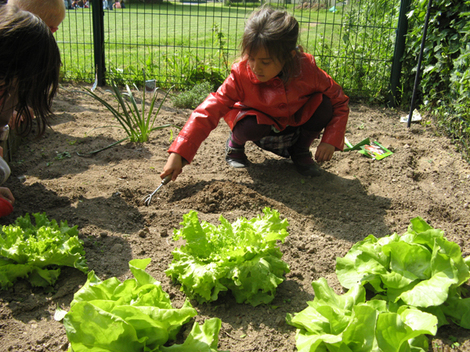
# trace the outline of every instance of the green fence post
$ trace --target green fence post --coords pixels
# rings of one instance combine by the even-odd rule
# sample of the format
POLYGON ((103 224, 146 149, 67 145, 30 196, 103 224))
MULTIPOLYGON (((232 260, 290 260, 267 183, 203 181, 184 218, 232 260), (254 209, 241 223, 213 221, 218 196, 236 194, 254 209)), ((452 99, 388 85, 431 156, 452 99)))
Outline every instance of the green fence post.
POLYGON ((105 67, 104 40, 104 13, 102 0, 92 0, 93 33, 94 51, 95 76, 95 80, 98 86, 105 86, 105 67))
POLYGON ((390 82, 390 90, 388 99, 388 103, 389 107, 396 107, 396 93, 397 87, 399 83, 401 72, 401 61, 403 57, 405 47, 406 35, 408 27, 408 22, 406 16, 410 9, 410 5, 412 0, 401 0, 399 17, 394 51, 393 60, 391 71, 390 82))

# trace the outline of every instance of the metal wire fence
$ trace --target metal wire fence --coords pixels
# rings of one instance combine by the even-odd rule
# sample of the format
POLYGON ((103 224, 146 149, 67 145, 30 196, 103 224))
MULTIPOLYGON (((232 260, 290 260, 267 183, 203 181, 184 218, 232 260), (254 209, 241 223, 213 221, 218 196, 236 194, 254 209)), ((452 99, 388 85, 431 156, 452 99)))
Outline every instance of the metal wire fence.
MULTIPOLYGON (((173 2, 169 1, 157 3, 124 2, 125 8, 113 9, 112 4, 94 0, 94 6, 67 10, 67 15, 56 36, 62 55, 64 80, 94 82, 98 70, 103 69, 106 81, 112 79, 118 83, 140 83, 147 79, 155 79, 157 86, 165 87, 174 86, 178 89, 186 89, 201 81, 209 81, 216 85, 221 83, 229 71, 231 65, 238 57, 239 45, 246 19, 262 3, 238 2, 173 2), (96 30, 101 25, 102 31, 96 30)), ((400 4, 400 0, 353 0, 349 2, 341 2, 334 0, 322 0, 297 3, 293 0, 274 2, 270 6, 284 8, 296 17, 300 25, 300 43, 306 52, 312 53, 316 58, 318 66, 326 71, 344 88, 348 95, 372 98, 385 95, 389 89, 391 69, 393 63, 400 4)))

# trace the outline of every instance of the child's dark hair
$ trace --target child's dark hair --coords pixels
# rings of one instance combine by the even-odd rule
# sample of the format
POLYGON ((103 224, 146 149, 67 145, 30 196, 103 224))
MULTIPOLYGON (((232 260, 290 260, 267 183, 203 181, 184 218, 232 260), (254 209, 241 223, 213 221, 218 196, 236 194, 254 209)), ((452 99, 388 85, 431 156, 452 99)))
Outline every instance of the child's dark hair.
POLYGON ((298 54, 297 43, 299 32, 299 25, 297 21, 293 16, 282 10, 278 10, 268 7, 264 7, 252 13, 246 24, 241 45, 241 53, 242 57, 246 55, 255 55, 260 48, 264 48, 271 57, 277 59, 283 64, 282 75, 282 80, 287 83, 298 71, 298 54), (296 51, 296 55, 292 55, 292 51, 296 51))
POLYGON ((44 134, 46 126, 50 124, 48 120, 53 114, 51 110, 53 98, 58 88, 59 76, 61 61, 58 46, 48 26, 39 18, 27 11, 23 11, 12 5, 2 5, 0 9, 0 92, 3 91, 0 97, 0 101, 11 95, 17 95, 18 101, 15 109, 22 120, 16 119, 14 127, 19 135, 26 135, 31 132, 33 125, 32 117, 29 111, 28 106, 32 109, 36 117, 38 128, 37 132, 38 136, 44 134))

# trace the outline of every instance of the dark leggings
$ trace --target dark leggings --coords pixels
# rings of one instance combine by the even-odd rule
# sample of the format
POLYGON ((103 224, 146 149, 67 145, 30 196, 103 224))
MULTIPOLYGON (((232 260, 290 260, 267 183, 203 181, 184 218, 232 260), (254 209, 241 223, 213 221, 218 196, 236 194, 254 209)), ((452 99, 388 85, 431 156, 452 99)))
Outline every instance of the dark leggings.
MULTIPOLYGON (((333 117, 333 108, 330 99, 326 96, 324 94, 322 102, 309 120, 305 124, 295 127, 289 126, 279 134, 288 134, 293 132, 295 128, 300 128, 300 137, 298 143, 303 146, 309 147, 315 138, 317 138, 322 130, 326 127, 333 117)), ((272 125, 258 124, 257 121, 256 116, 246 116, 234 126, 232 133, 232 141, 239 145, 243 145, 248 141, 258 141, 272 133, 272 125)))

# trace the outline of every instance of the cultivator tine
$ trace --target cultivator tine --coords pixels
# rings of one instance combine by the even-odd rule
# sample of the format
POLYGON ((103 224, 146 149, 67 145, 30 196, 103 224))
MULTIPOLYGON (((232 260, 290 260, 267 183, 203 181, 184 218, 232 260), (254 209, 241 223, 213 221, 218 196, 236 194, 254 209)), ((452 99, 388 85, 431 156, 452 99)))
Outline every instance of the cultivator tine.
POLYGON ((147 195, 144 199, 144 204, 147 206, 149 206, 154 195, 158 192, 161 187, 169 182, 170 182, 172 175, 170 174, 163 179, 161 183, 151 194, 147 195))
MULTIPOLYGON (((145 205, 148 206, 149 206, 153 197, 159 190, 163 185, 165 185, 170 182, 172 178, 172 174, 169 174, 162 180, 160 185, 150 194, 143 199, 145 205)), ((184 159, 182 161, 182 165, 183 167, 189 163, 184 159)))

